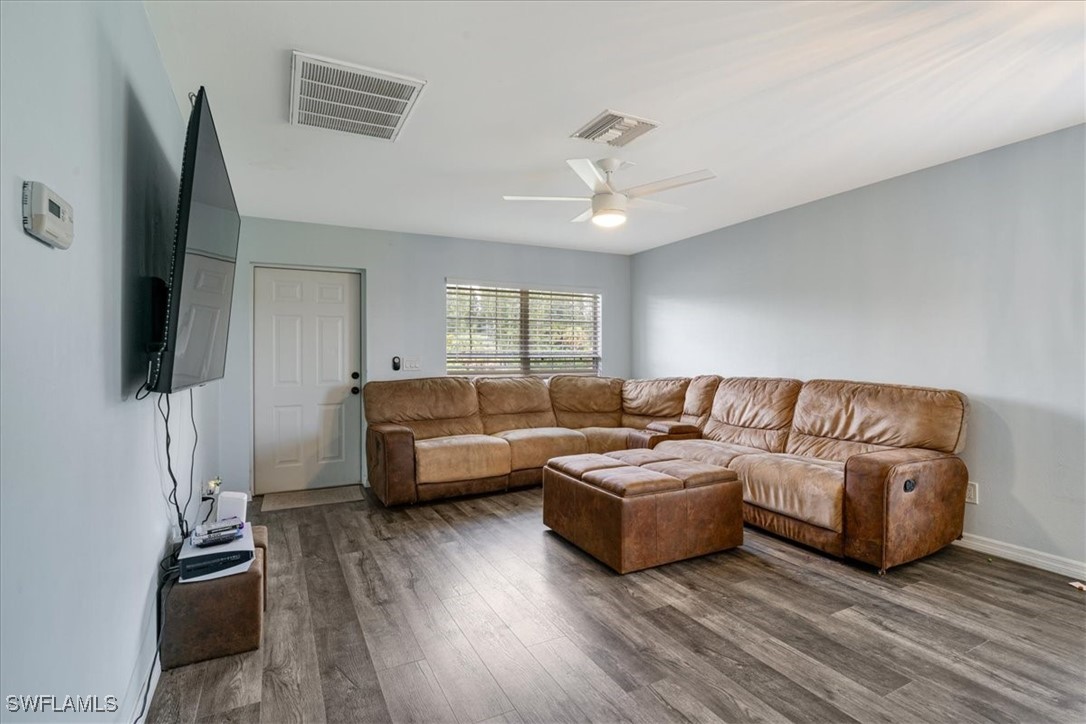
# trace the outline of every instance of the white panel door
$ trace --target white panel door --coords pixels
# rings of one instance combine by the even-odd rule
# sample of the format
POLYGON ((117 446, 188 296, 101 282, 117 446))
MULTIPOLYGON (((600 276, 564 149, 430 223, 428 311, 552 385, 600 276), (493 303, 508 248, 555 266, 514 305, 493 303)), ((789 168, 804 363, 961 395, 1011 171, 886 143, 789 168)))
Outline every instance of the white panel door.
POLYGON ((258 267, 254 279, 254 487, 258 494, 360 483, 361 467, 360 340, 360 279, 358 274, 258 267))

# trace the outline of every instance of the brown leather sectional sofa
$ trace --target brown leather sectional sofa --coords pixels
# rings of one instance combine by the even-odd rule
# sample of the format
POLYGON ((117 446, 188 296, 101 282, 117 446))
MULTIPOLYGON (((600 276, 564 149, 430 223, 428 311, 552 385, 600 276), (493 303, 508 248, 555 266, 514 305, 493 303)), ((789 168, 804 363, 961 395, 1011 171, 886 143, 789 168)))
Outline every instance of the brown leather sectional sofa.
POLYGON ((761 378, 725 378, 710 376, 640 380, 571 376, 550 378, 433 378, 369 383, 364 387, 369 482, 377 497, 387 506, 538 485, 547 459, 565 455, 643 447, 736 470, 744 487, 744 521, 832 554, 868 562, 882 570, 932 553, 961 536, 968 474, 958 454, 964 445, 968 400, 956 391, 843 381, 761 378))

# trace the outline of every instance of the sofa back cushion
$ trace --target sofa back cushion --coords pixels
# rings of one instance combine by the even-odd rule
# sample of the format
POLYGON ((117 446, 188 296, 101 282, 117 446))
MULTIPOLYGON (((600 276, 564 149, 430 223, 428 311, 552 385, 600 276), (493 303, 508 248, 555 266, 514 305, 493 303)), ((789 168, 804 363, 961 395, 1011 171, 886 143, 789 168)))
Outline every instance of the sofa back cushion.
POLYGON ((474 380, 478 396, 480 413, 485 433, 489 434, 515 429, 546 427, 554 427, 556 422, 547 385, 542 379, 534 377, 497 377, 493 378, 478 378, 474 380))
POLYGON ((691 379, 687 390, 680 422, 697 426, 703 428, 709 417, 711 411, 713 400, 722 377, 715 375, 701 375, 691 379))
POLYGON ((625 427, 642 428, 654 420, 678 421, 683 412, 687 390, 690 382, 689 378, 658 378, 648 379, 625 380, 622 385, 622 408, 621 425, 625 427))
POLYGON ((483 434, 476 389, 469 378, 457 377, 436 377, 404 380, 368 382, 364 388, 364 401, 365 415, 368 423, 394 423, 411 428, 417 440, 464 434, 483 434))
POLYGON ((959 453, 964 445, 968 408, 968 398, 956 391, 894 385, 828 380, 813 380, 805 383, 799 395, 786 452, 842 462, 854 454, 892 448, 922 448, 949 453, 959 453))
POLYGON ((799 380, 778 378, 723 378, 717 387, 709 417, 703 429, 703 436, 707 439, 761 449, 771 452, 784 452, 788 440, 797 398, 803 385, 799 380))
POLYGON ((574 429, 589 427, 620 427, 622 412, 622 391, 623 381, 617 378, 559 375, 551 378, 549 382, 550 397, 558 426, 574 429))

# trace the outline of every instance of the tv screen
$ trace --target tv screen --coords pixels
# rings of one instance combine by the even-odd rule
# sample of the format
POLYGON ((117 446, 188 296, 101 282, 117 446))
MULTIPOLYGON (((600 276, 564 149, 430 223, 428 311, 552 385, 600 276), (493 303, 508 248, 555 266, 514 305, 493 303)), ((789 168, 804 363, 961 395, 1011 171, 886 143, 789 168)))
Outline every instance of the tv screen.
POLYGON ((202 86, 194 101, 187 129, 180 185, 176 229, 169 276, 164 289, 166 299, 158 305, 164 318, 158 322, 160 343, 154 352, 147 387, 156 392, 173 392, 223 378, 240 223, 240 218, 205 90, 202 86))

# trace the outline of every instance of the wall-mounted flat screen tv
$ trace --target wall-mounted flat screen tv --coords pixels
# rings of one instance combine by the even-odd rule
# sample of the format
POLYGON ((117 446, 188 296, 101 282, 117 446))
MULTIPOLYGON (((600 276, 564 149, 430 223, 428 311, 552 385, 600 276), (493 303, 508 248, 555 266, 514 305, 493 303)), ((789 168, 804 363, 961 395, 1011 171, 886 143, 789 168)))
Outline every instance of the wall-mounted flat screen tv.
POLYGON ((157 343, 153 345, 147 386, 151 391, 170 393, 223 378, 240 224, 240 218, 205 90, 202 86, 194 100, 187 128, 174 240, 168 280, 159 285, 159 297, 154 310, 157 343))

